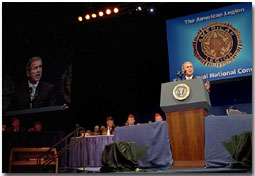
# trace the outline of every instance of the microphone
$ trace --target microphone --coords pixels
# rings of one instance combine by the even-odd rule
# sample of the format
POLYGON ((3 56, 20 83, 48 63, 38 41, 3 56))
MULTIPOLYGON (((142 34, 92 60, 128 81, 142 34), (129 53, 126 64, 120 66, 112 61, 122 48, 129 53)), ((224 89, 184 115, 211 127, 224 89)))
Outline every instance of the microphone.
POLYGON ((185 70, 183 71, 179 71, 178 70, 177 75, 181 81, 183 76, 186 72, 185 70))

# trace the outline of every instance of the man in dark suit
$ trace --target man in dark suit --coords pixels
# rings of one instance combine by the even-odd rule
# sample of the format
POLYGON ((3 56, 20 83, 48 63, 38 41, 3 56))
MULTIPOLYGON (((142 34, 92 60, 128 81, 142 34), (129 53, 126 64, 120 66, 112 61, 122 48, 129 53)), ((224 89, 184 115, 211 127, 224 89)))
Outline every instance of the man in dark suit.
POLYGON ((40 57, 32 57, 28 62, 26 66, 26 74, 28 78, 28 82, 26 83, 15 91, 12 98, 9 109, 14 110, 19 110, 23 109, 36 108, 50 106, 54 106, 55 104, 55 97, 56 99, 55 89, 54 85, 41 81, 40 82, 42 75, 42 58, 40 57))
MULTIPOLYGON (((182 71, 185 73, 185 77, 182 79, 185 80, 194 79, 195 77, 193 75, 194 71, 193 64, 190 62, 189 61, 185 62, 182 66, 182 71)), ((210 89, 210 83, 211 82, 207 81, 205 82, 205 86, 208 92, 210 89)))
POLYGON ((14 117, 11 119, 11 127, 7 128, 7 130, 5 131, 10 132, 25 132, 25 128, 21 127, 20 126, 20 122, 18 118, 14 117))

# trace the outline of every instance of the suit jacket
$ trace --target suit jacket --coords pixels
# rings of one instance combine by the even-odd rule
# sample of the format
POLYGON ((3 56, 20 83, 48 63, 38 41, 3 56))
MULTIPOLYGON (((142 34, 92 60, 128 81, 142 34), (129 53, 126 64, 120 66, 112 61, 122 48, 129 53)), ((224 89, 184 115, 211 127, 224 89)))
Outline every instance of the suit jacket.
MULTIPOLYGON (((31 108, 37 108, 41 107, 54 106, 55 104, 56 97, 55 93, 55 89, 54 85, 41 81, 40 81, 36 89, 36 96, 33 102, 33 107, 31 108)), ((30 107, 30 98, 29 87, 27 83, 16 90, 13 95, 8 109, 11 110, 16 110, 29 109, 30 107)))
MULTIPOLYGON (((15 132, 13 127, 10 127, 6 129, 6 132, 15 132)), ((20 126, 19 131, 15 131, 18 132, 26 132, 25 128, 21 127, 20 126)))
MULTIPOLYGON (((194 76, 193 75, 192 79, 196 79, 198 77, 194 76)), ((185 77, 181 80, 186 80, 186 77, 185 77)), ((207 92, 210 93, 210 89, 208 89, 207 92)))

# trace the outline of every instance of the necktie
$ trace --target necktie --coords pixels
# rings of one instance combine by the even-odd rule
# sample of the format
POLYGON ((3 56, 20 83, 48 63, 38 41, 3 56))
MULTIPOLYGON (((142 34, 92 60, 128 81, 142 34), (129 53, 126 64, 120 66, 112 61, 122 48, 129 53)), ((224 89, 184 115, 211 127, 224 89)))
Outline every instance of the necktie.
POLYGON ((35 97, 36 88, 34 84, 32 87, 31 98, 30 96, 31 99, 30 104, 30 108, 33 108, 33 103, 32 102, 34 101, 35 97))
POLYGON ((36 88, 34 84, 32 87, 32 95, 34 98, 35 94, 36 88))

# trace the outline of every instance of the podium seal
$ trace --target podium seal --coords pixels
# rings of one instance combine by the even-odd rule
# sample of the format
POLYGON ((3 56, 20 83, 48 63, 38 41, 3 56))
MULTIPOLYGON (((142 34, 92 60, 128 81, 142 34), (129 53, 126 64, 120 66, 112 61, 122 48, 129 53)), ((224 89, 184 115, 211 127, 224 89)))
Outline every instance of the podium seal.
POLYGON ((233 61, 237 58, 237 56, 242 48, 242 43, 241 36, 240 32, 236 29, 230 24, 228 23, 224 23, 214 22, 209 24, 201 29, 200 29, 195 38, 193 41, 194 56, 204 65, 207 66, 218 67, 220 68, 233 61))
POLYGON ((190 89, 188 85, 181 83, 183 84, 178 84, 174 87, 173 92, 173 96, 176 98, 174 99, 181 100, 185 100, 190 94, 190 89))

